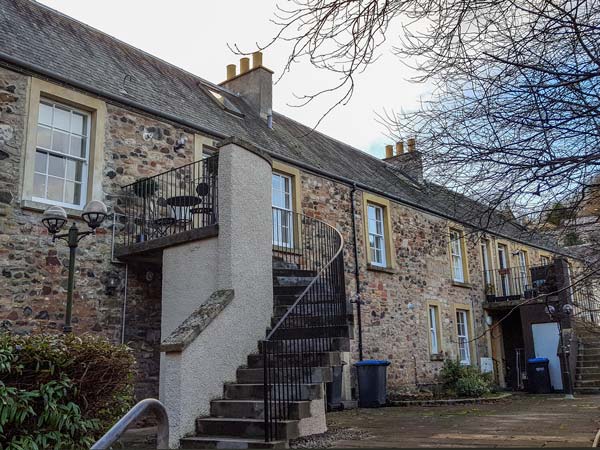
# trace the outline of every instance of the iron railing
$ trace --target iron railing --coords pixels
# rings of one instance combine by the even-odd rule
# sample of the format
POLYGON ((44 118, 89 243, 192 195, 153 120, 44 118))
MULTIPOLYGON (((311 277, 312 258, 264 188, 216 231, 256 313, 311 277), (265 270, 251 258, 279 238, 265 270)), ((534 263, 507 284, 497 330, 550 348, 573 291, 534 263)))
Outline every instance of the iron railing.
POLYGON ((600 294, 598 291, 598 287, 590 279, 573 284, 570 290, 571 297, 574 308, 574 313, 575 317, 592 324, 600 325, 600 294))
POLYGON ((216 155, 168 171, 154 176, 141 179, 122 188, 121 206, 125 219, 125 226, 121 238, 121 244, 127 247, 140 243, 190 230, 216 224, 218 220, 217 199, 217 182, 218 156, 216 155))
POLYGON ((343 238, 335 228, 314 218, 273 207, 273 235, 274 257, 277 263, 286 268, 294 269, 295 273, 310 280, 305 288, 299 287, 297 298, 290 300, 291 305, 261 343, 264 368, 264 410, 265 438, 267 442, 281 438, 280 421, 291 419, 291 404, 303 398, 303 385, 313 383, 315 379, 315 368, 321 365, 320 353, 332 350, 332 343, 336 335, 336 327, 347 326, 343 255, 343 238))
POLYGON ((552 272, 552 265, 528 267, 530 266, 518 266, 485 271, 484 276, 486 297, 488 301, 496 301, 517 300, 523 298, 532 298, 538 296, 542 290, 542 286, 546 285, 552 272))

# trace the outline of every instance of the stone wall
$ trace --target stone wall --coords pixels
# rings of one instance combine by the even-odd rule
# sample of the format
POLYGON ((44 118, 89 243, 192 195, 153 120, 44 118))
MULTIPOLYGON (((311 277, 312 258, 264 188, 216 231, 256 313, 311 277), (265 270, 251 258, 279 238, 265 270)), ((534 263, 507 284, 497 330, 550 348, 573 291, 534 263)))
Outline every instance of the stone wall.
MULTIPOLYGON (((470 280, 470 286, 465 287, 454 285, 451 278, 448 245, 448 221, 397 203, 391 203, 391 215, 395 268, 391 271, 379 271, 367 269, 362 191, 357 191, 355 195, 356 219, 362 305, 363 349, 365 359, 387 359, 392 362, 388 370, 388 381, 392 396, 401 392, 411 391, 419 386, 433 383, 444 362, 432 360, 429 353, 429 335, 427 311, 427 301, 436 301, 440 306, 442 349, 448 357, 455 358, 458 352, 456 338, 455 305, 469 305, 472 309, 474 336, 481 336, 485 331, 483 303, 485 299, 479 235, 465 230, 470 280)), ((351 209, 351 187, 302 171, 301 182, 302 192, 301 196, 302 212, 336 226, 345 238, 345 252, 347 296, 352 297, 355 293, 353 239, 351 209)), ((471 350, 473 363, 478 363, 480 357, 491 356, 487 334, 475 343, 471 350)), ((539 250, 527 247, 531 265, 539 264, 539 250)), ((352 342, 354 360, 358 359, 358 331, 355 329, 355 338, 352 342)), ((524 246, 507 242, 510 252, 524 246)))
MULTIPOLYGON (((64 319, 68 258, 68 249, 62 241, 52 242, 40 221, 41 211, 20 208, 28 106, 29 77, 0 67, 0 327, 18 333, 60 332, 64 319)), ((118 343, 122 338, 133 348, 137 358, 139 371, 137 394, 140 398, 158 395, 161 294, 161 268, 143 264, 129 264, 127 289, 125 287, 125 264, 111 262, 112 236, 112 220, 108 219, 96 235, 81 241, 77 256, 73 316, 74 332, 79 333, 89 332, 101 334, 118 343), (108 278, 117 278, 117 288, 114 293, 107 289, 108 278), (121 336, 125 291, 128 297, 125 312, 125 336, 121 336)), ((193 161, 194 135, 172 125, 108 103, 106 121, 103 125, 105 135, 103 193, 103 201, 118 212, 118 197, 121 187, 139 178, 159 173, 193 161), (172 144, 182 135, 188 138, 185 148, 175 152, 172 144)))

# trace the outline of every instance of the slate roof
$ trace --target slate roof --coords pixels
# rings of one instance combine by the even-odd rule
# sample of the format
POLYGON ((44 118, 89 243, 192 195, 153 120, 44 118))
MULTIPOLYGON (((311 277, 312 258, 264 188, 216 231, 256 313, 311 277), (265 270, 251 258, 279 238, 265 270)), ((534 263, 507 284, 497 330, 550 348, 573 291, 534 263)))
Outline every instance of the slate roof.
MULTIPOLYGON (((271 154, 338 177, 353 181, 375 192, 384 194, 398 200, 462 222, 473 216, 473 210, 482 210, 482 205, 438 186, 429 184, 419 186, 391 169, 388 164, 366 153, 307 127, 281 114, 274 112, 272 130, 252 111, 240 97, 221 91, 245 116, 239 117, 224 111, 199 84, 215 87, 207 81, 54 10, 30 0, 0 0, 0 61, 3 54, 29 65, 39 66, 65 79, 90 86, 108 95, 122 97, 125 88, 128 99, 147 108, 157 110, 179 119, 182 124, 190 124, 200 130, 209 130, 217 137, 234 136, 248 140, 271 154)), ((494 227, 495 231, 503 235, 551 249, 551 243, 541 241, 539 236, 526 232, 517 224, 506 223, 494 227)))

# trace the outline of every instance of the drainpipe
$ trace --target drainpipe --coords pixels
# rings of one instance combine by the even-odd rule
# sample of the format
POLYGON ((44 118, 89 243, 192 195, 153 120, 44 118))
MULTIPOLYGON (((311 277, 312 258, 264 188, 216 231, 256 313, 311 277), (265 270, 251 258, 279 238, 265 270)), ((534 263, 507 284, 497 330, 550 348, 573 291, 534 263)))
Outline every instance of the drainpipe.
POLYGON ((357 320, 358 330, 358 340, 359 360, 362 362, 363 358, 362 326, 361 307, 362 302, 360 295, 360 276, 358 254, 358 248, 356 227, 355 208, 355 201, 356 183, 353 183, 353 187, 351 191, 351 209, 353 233, 353 250, 355 262, 355 277, 356 291, 354 303, 356 303, 357 320))

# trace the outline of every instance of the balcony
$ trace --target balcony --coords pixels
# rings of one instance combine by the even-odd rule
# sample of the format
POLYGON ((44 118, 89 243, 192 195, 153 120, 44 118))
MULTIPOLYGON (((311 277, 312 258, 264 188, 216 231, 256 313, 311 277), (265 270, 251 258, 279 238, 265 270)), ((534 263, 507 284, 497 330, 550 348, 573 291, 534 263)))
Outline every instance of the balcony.
POLYGON ((552 272, 553 265, 531 267, 525 266, 518 266, 484 271, 484 275, 486 299, 489 302, 497 302, 512 301, 524 299, 531 299, 547 291, 551 281, 552 272))
POLYGON ((218 224, 217 186, 218 156, 208 158, 185 165, 151 177, 141 179, 123 187, 120 202, 122 213, 123 228, 116 240, 115 256, 121 259, 126 259, 138 256, 159 255, 164 248, 192 240, 216 236, 218 224))

